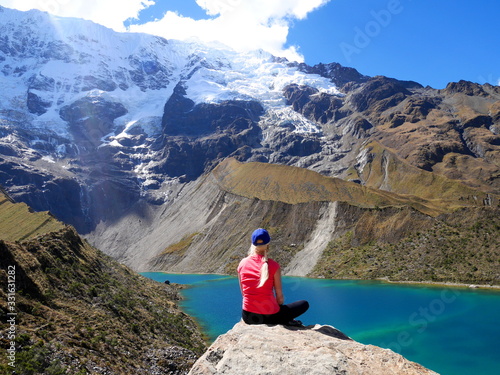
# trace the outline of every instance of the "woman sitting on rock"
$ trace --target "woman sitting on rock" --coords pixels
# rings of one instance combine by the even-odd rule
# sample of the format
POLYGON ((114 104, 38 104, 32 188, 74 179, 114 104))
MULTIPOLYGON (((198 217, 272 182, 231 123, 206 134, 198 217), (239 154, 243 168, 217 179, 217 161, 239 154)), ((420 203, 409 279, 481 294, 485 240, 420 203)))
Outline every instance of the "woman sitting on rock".
POLYGON ((279 264, 272 259, 268 258, 269 243, 271 239, 269 234, 266 229, 259 228, 252 233, 252 244, 248 256, 241 260, 237 270, 243 299, 243 306, 242 317, 245 323, 250 324, 278 324, 296 326, 302 326, 301 322, 294 319, 308 310, 309 306, 308 302, 303 300, 284 305, 284 298, 282 290, 281 273, 279 264))

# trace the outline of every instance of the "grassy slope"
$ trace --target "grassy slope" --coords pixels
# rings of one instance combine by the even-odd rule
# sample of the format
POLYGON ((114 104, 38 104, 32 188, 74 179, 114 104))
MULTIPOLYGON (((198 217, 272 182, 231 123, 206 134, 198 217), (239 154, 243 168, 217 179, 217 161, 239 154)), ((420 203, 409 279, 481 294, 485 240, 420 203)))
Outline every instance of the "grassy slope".
POLYGON ((394 243, 373 240, 360 244, 356 244, 355 237, 356 228, 329 244, 311 276, 318 277, 356 279, 370 279, 387 277, 391 280, 449 282, 500 285, 500 209, 483 208, 485 209, 463 209, 460 216, 453 214, 445 215, 434 221, 431 226, 423 227, 394 243))
POLYGON ((241 163, 233 159, 228 159, 217 166, 213 173, 222 189, 242 196, 264 200, 271 200, 294 204, 316 201, 337 201, 355 202, 360 206, 388 205, 397 204, 399 198, 391 193, 369 189, 357 184, 339 179, 326 177, 315 172, 302 168, 274 164, 260 163, 241 163))
POLYGON ((493 201, 494 206, 498 205, 498 197, 470 187, 459 181, 450 179, 441 175, 423 170, 410 165, 399 159, 394 152, 374 141, 365 146, 371 157, 371 162, 367 164, 362 172, 366 185, 376 189, 383 188, 407 196, 417 196, 446 211, 466 206, 482 205, 483 201, 489 196, 493 201))
MULTIPOLYGON (((33 229, 39 227, 41 223, 54 221, 48 214, 36 214, 37 218, 23 207, 16 207, 18 214, 10 215, 11 210, 0 211, 0 215, 7 215, 18 223, 16 237, 31 239, 15 243, 0 240, 0 312, 5 317, 7 313, 7 278, 6 271, 8 266, 16 266, 16 307, 18 314, 16 338, 17 354, 17 373, 30 374, 81 374, 92 373, 137 374, 154 373, 161 374, 186 373, 205 348, 205 344, 193 320, 180 311, 175 303, 179 298, 177 287, 154 282, 135 273, 100 252, 81 239, 73 229, 58 223, 60 230, 35 237, 33 229)), ((7 325, 3 319, 0 326, 0 346, 5 354, 9 343, 6 337, 7 325)), ((0 359, 0 369, 8 373, 7 359, 4 354, 0 359)))
POLYGON ((488 194, 472 189, 459 182, 406 165, 387 150, 376 144, 370 144, 371 151, 374 155, 369 172, 369 183, 374 186, 381 186, 383 177, 380 171, 387 170, 383 164, 388 162, 389 176, 384 182, 394 189, 406 193, 400 196, 336 179, 328 178, 307 170, 291 167, 254 163, 242 164, 230 159, 216 168, 214 176, 222 188, 235 194, 252 198, 284 201, 294 204, 311 200, 326 201, 338 200, 367 209, 349 231, 330 243, 311 276, 322 276, 330 278, 356 278, 369 279, 387 277, 393 280, 432 281, 446 281, 500 285, 500 218, 497 196, 492 196, 493 207, 484 207, 483 202, 488 194))
POLYGON ((26 204, 22 203, 15 203, 0 191, 0 239, 7 241, 18 241, 30 239, 42 234, 62 229, 63 225, 52 216, 46 212, 40 212, 36 213, 32 212, 26 204))
POLYGON ((373 121, 378 124, 373 137, 410 165, 431 168, 433 172, 460 182, 475 189, 500 195, 500 151, 499 136, 495 135, 487 120, 488 116, 497 122, 500 108, 498 90, 482 87, 490 95, 470 95, 463 92, 445 92, 449 90, 424 90, 421 97, 408 98, 398 105, 380 114, 375 114, 373 121), (430 101, 436 105, 433 109, 421 111, 420 106, 408 105, 412 102, 417 104, 419 100, 430 101), (396 126, 390 118, 395 115, 407 118, 404 123, 396 126))
MULTIPOLYGON (((368 187, 340 179, 327 177, 306 169, 281 165, 258 163, 240 163, 234 159, 227 159, 215 168, 213 175, 222 189, 241 196, 266 200, 271 200, 294 204, 315 201, 342 201, 361 207, 371 208, 393 206, 409 206, 431 216, 435 216, 461 207, 476 206, 481 206, 486 194, 468 187, 458 182, 409 166, 406 168, 413 173, 407 173, 405 169, 400 169, 404 172, 390 174, 390 183, 393 192, 377 189, 381 186, 382 172, 374 173, 384 169, 381 164, 382 157, 378 156, 371 165, 371 170, 368 177, 368 187)), ((376 155, 380 155, 383 150, 376 149, 376 155)), ((396 168, 402 168, 400 164, 396 168)), ((499 201, 495 196, 495 202, 499 201)), ((396 161, 391 164, 396 165, 396 161)))

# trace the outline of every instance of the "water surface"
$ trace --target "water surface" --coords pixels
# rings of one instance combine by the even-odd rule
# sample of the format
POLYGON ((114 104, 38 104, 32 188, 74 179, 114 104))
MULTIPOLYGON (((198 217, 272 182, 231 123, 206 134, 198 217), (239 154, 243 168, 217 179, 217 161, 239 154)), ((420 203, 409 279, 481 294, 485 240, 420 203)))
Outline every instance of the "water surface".
MULTIPOLYGON (((332 325, 357 341, 390 349, 443 375, 496 374, 500 366, 500 350, 498 346, 500 339, 500 292, 465 288, 395 284, 373 281, 313 279, 294 277, 283 277, 283 286, 286 302, 307 298, 311 307, 300 319, 307 325, 316 323, 332 325)), ((185 312, 196 318, 205 332, 211 340, 230 329, 241 319, 241 296, 237 279, 231 276, 170 274, 151 272, 143 275, 161 282, 168 281, 192 285, 181 292, 186 297, 180 304, 185 312)))

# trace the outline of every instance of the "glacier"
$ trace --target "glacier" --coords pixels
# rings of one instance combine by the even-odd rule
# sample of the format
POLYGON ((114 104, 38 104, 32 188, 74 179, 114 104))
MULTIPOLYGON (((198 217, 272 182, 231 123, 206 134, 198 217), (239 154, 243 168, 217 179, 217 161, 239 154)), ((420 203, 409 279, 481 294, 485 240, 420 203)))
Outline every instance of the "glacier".
POLYGON ((322 124, 296 109, 289 96, 291 86, 309 93, 305 100, 320 99, 327 110, 330 102, 345 98, 336 85, 338 64, 314 68, 274 56, 262 50, 240 53, 222 45, 170 40, 147 34, 115 31, 87 20, 58 17, 36 10, 25 12, 0 7, 0 172, 0 183, 8 188, 15 198, 39 210, 49 210, 62 220, 74 224, 83 234, 92 231, 98 223, 113 220, 138 201, 159 206, 173 199, 180 186, 196 179, 225 157, 233 156, 242 160, 278 163, 307 167, 332 176, 345 171, 352 142, 340 142, 337 127, 322 124))
POLYGON ((0 93, 0 120, 8 120, 41 132, 50 132, 60 137, 71 139, 67 122, 59 117, 61 108, 84 97, 102 97, 109 101, 122 103, 127 110, 126 114, 114 120, 116 131, 103 138, 103 143, 111 143, 117 139, 127 137, 129 129, 140 124, 150 138, 159 132, 159 121, 163 113, 163 107, 178 83, 184 82, 187 96, 195 103, 218 103, 228 100, 255 100, 261 102, 271 117, 297 125, 296 132, 318 132, 317 128, 309 121, 290 109, 283 94, 283 88, 292 83, 310 86, 328 94, 341 95, 330 79, 314 74, 307 74, 283 60, 263 51, 256 51, 242 54, 221 46, 217 49, 200 43, 168 40, 152 35, 133 33, 119 33, 89 21, 79 19, 58 17, 39 11, 22 12, 0 7, 0 50, 5 54, 0 59, 0 84, 3 88, 0 93), (28 94, 44 105, 37 112, 26 107, 28 94))

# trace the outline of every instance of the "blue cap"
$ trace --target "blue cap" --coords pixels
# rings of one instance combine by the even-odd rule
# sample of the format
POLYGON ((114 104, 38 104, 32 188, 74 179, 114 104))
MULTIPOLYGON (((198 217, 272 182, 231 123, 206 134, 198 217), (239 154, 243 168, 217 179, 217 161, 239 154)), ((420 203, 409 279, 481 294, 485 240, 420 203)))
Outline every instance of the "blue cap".
POLYGON ((255 230, 252 234, 252 243, 254 246, 258 246, 267 244, 270 242, 271 238, 267 230, 260 228, 255 230))

